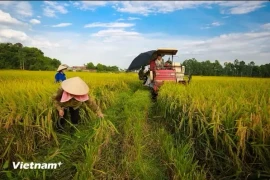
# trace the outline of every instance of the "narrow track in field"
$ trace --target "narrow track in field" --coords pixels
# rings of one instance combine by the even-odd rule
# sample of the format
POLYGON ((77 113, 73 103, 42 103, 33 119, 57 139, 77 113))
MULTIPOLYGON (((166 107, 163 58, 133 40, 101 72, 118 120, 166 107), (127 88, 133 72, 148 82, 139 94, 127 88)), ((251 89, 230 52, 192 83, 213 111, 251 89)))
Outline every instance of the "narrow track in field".
POLYGON ((102 148, 102 152, 99 157, 100 158, 95 166, 94 178, 99 179, 154 179, 152 180, 161 179, 174 179, 175 173, 171 168, 164 146, 166 139, 171 136, 165 129, 152 112, 153 107, 155 106, 155 102, 151 98, 151 93, 146 87, 140 87, 131 91, 119 94, 117 103, 111 107, 109 109, 106 113, 117 129, 120 133, 113 136, 111 141, 107 146, 102 148))
POLYGON ((166 170, 162 164, 158 144, 154 134, 156 133, 149 120, 149 113, 153 104, 151 100, 151 95, 148 89, 141 86, 130 88, 130 91, 120 93, 117 98, 116 103, 108 109, 105 113, 109 119, 115 126, 119 133, 112 136, 110 143, 106 146, 102 147, 101 153, 99 156, 99 160, 95 163, 94 170, 94 177, 97 179, 139 179, 166 179, 165 174, 166 170))

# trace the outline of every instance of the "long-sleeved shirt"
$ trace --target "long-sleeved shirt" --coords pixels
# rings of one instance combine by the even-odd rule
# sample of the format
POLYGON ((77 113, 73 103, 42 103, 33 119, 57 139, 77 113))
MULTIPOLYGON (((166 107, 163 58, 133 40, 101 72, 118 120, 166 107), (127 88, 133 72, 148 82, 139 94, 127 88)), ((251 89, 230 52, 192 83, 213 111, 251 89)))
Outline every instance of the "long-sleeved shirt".
POLYGON ((159 60, 157 59, 155 62, 157 68, 163 68, 164 66, 164 60, 163 59, 159 60))
POLYGON ((55 76, 55 82, 60 82, 66 80, 66 75, 62 72, 58 72, 55 76))
POLYGON ((83 103, 84 103, 97 114, 101 113, 101 111, 99 107, 96 103, 94 99, 93 99, 90 95, 88 100, 83 102, 78 101, 72 98, 72 99, 66 102, 60 102, 63 93, 63 89, 61 88, 59 88, 57 92, 52 96, 52 99, 57 110, 60 110, 64 108, 71 107, 74 109, 77 109, 83 105, 83 103))
POLYGON ((156 65, 155 60, 151 60, 150 63, 150 71, 154 71, 156 69, 156 65))

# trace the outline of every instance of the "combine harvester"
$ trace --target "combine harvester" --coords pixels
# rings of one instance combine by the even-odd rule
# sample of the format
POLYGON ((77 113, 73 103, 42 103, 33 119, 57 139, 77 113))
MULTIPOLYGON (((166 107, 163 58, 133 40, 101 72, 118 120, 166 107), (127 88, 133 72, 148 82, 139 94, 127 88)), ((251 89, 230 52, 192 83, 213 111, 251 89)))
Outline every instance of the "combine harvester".
MULTIPOLYGON (((157 98, 158 92, 163 83, 167 81, 171 81, 177 83, 187 85, 190 81, 192 76, 190 74, 187 81, 184 79, 185 75, 185 66, 182 66, 179 62, 175 62, 173 61, 174 55, 176 55, 178 51, 177 49, 165 48, 149 51, 142 53, 135 58, 130 65, 128 69, 128 71, 132 71, 137 70, 141 68, 141 71, 145 66, 149 66, 148 77, 144 77, 150 81, 149 86, 151 90, 152 96, 155 100, 156 96, 157 98), (157 68, 155 64, 155 59, 156 61, 158 53, 159 55, 160 53, 162 57, 166 55, 171 55, 171 59, 172 59, 170 63, 165 63, 163 68, 157 68)), ((145 80, 141 78, 140 78, 140 80, 145 80)))

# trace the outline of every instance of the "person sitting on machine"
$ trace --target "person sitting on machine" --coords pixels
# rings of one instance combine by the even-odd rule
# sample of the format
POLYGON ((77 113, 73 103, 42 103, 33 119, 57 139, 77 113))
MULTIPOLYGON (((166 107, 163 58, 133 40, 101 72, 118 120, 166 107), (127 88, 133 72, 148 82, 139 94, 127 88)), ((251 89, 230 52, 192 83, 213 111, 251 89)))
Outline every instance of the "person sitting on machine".
POLYGON ((172 69, 172 62, 169 57, 167 61, 166 60, 164 67, 165 65, 166 69, 172 69))
POLYGON ((155 59, 156 69, 163 69, 164 67, 164 60, 162 58, 161 54, 158 54, 157 57, 156 61, 155 59))

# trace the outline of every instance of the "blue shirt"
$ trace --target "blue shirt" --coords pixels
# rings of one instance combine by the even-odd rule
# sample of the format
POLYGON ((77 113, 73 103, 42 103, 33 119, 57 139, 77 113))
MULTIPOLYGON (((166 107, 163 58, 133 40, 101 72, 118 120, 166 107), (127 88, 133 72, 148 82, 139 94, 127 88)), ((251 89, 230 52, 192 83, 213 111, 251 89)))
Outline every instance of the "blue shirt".
POLYGON ((55 76, 55 82, 60 82, 66 80, 66 77, 64 73, 62 72, 58 72, 55 76))

